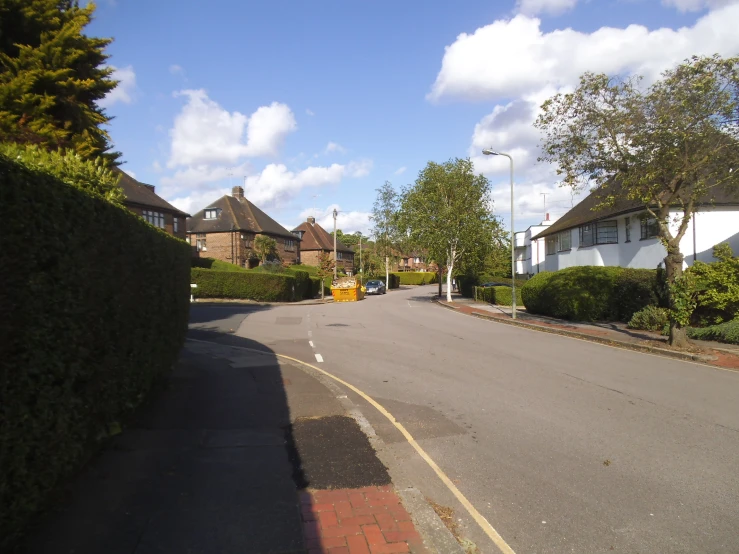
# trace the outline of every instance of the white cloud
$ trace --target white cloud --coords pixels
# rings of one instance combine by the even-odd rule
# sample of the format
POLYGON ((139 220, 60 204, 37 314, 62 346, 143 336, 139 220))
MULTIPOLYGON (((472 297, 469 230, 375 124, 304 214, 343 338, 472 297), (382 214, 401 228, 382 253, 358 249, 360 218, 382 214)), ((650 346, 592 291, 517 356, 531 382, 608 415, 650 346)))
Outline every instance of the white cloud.
POLYGON ((399 168, 393 173, 396 175, 401 175, 408 169, 404 166, 399 168))
POLYGON ((346 234, 351 234, 357 231, 361 231, 363 235, 368 236, 372 226, 370 220, 371 213, 360 211, 342 211, 340 204, 332 204, 324 209, 314 209, 310 208, 302 211, 300 215, 301 220, 300 223, 308 217, 315 217, 318 224, 329 232, 333 232, 333 209, 338 210, 337 221, 337 228, 346 234))
POLYGON ((344 153, 346 152, 346 148, 339 144, 334 142, 330 141, 327 145, 324 151, 325 154, 336 152, 340 153, 344 153))
POLYGON ((174 126, 170 131, 171 143, 171 154, 167 166, 171 168, 179 166, 193 166, 211 164, 232 164, 244 157, 255 157, 276 155, 286 136, 297 128, 293 113, 287 105, 274 102, 269 106, 261 106, 249 117, 237 111, 230 112, 221 107, 218 103, 210 99, 205 91, 201 90, 183 90, 174 95, 187 97, 187 102, 175 119, 174 126))
POLYGON ((553 15, 558 15, 574 8, 579 0, 517 0, 516 7, 519 12, 528 15, 536 15, 542 13, 547 13, 553 15))
POLYGON ((127 174, 134 179, 137 179, 136 174, 136 173, 130 170, 125 170, 126 175, 127 174))
POLYGON ((373 166, 373 161, 368 159, 362 159, 364 160, 354 161, 349 163, 347 167, 347 171, 350 177, 359 178, 367 176, 370 172, 373 166))
POLYGON ((666 6, 675 8, 682 13, 700 11, 704 9, 715 9, 735 3, 738 0, 662 0, 662 4, 666 6))
POLYGON ((133 100, 134 95, 136 88, 136 75, 133 67, 131 65, 121 68, 110 66, 113 70, 112 79, 119 81, 118 85, 101 100, 97 104, 105 109, 119 102, 126 104, 130 104, 133 100))
POLYGON ((159 173, 163 171, 163 169, 159 161, 158 160, 154 160, 154 161, 152 164, 152 168, 155 172, 159 173))
POLYGON ((177 64, 173 64, 169 66, 169 72, 174 75, 181 74, 179 75, 184 74, 184 69, 179 65, 177 64))
POLYGON ((216 181, 226 181, 233 182, 234 186, 238 183, 242 183, 245 175, 247 175, 254 170, 248 162, 234 166, 217 165, 215 166, 204 164, 189 166, 178 170, 171 176, 166 176, 161 179, 161 184, 168 188, 168 190, 179 192, 185 190, 190 190, 200 188, 216 181))
POLYGON ((310 116, 314 116, 316 114, 310 109, 306 109, 306 114, 310 116))
POLYGON ((260 206, 274 206, 295 195, 300 191, 305 188, 339 184, 347 171, 345 166, 338 164, 333 164, 329 166, 312 166, 297 172, 291 171, 283 164, 269 164, 257 175, 250 175, 245 182, 245 194, 251 201, 260 206))
POLYGON ((604 72, 609 74, 636 73, 653 78, 661 71, 694 54, 713 54, 734 55, 739 49, 739 35, 736 31, 736 23, 739 19, 739 5, 731 5, 706 14, 691 27, 684 27, 676 30, 665 28, 650 30, 641 25, 630 25, 624 29, 604 27, 590 33, 581 33, 570 28, 545 32, 541 31, 540 20, 520 14, 509 20, 500 20, 478 29, 472 34, 462 33, 445 51, 440 71, 428 96, 430 100, 456 98, 476 101, 512 97, 539 90, 547 86, 561 87, 576 83, 579 76, 586 71, 604 72), (497 52, 506 52, 507 56, 492 56, 497 52))
POLYGON ((231 188, 217 188, 213 189, 198 191, 193 191, 186 195, 177 197, 169 202, 177 208, 187 213, 192 215, 207 207, 214 201, 227 194, 231 194, 231 188))

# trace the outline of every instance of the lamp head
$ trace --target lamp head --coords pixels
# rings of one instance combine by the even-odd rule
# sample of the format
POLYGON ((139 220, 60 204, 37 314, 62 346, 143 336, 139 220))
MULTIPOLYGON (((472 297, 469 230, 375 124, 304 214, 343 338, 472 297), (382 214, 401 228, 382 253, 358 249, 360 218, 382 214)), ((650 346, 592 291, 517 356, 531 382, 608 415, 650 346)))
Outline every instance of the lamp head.
POLYGON ((482 152, 485 155, 499 155, 499 153, 490 148, 486 148, 488 149, 483 149, 482 152))

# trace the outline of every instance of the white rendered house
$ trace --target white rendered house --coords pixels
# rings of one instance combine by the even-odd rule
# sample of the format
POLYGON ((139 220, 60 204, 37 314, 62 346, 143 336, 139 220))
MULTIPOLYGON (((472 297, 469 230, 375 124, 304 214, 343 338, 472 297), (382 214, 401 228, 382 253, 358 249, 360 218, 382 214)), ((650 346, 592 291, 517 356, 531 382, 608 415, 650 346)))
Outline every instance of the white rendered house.
MULTIPOLYGON (((554 223, 539 231, 528 239, 528 230, 523 233, 522 245, 530 256, 522 255, 521 273, 532 275, 542 271, 554 271, 574 266, 615 266, 654 269, 665 259, 666 250, 657 237, 658 227, 656 220, 650 217, 643 204, 626 200, 617 200, 613 206, 594 210, 600 199, 596 190, 554 223)), ((735 254, 739 256, 739 192, 730 194, 729 190, 716 190, 709 202, 701 203, 694 214, 680 243, 680 248, 685 258, 685 267, 697 260, 707 262, 715 261, 712 254, 713 246, 726 242, 731 246, 735 254)), ((682 217, 682 212, 676 208, 670 212, 671 226, 675 232, 679 225, 673 221, 682 217)), ((518 236, 517 232, 516 244, 518 252, 518 236)))

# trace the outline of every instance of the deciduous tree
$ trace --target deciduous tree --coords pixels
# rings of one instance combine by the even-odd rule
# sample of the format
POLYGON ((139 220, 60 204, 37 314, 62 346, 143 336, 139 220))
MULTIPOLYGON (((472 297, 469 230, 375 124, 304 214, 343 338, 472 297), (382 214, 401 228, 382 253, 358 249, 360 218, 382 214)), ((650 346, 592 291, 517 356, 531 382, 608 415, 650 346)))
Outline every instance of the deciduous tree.
POLYGON ((279 260, 279 254, 276 241, 272 238, 265 235, 259 235, 254 239, 253 248, 255 253, 263 265, 270 260, 279 260))
POLYGON ((666 250, 665 267, 670 293, 670 344, 679 347, 687 346, 685 327, 690 316, 686 279, 683 275, 683 257, 679 245, 699 204, 709 204, 719 189, 735 189, 739 184, 739 57, 724 59, 717 55, 710 57, 694 57, 663 73, 660 79, 647 87, 641 86, 642 79, 614 77, 589 73, 583 75, 575 92, 559 94, 543 103, 542 112, 535 125, 543 132, 541 160, 555 164, 563 185, 577 189, 594 184, 601 197, 600 206, 606 206, 623 199, 637 201, 658 224, 658 235, 666 250))
POLYGON ((373 223, 373 228, 372 232, 375 239, 375 247, 377 252, 385 258, 385 265, 386 283, 389 283, 389 259, 398 243, 399 237, 398 219, 399 213, 399 196, 390 182, 386 181, 383 186, 377 189, 377 196, 373 208, 372 214, 370 218, 373 223))

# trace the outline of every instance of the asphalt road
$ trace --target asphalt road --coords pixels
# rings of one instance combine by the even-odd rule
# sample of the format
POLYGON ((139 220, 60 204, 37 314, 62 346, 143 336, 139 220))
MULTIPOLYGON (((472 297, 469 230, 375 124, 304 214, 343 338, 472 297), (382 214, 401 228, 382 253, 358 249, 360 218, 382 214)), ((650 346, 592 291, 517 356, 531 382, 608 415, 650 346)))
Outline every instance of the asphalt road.
MULTIPOLYGON (((515 552, 640 553, 739 553, 739 373, 628 351, 481 320, 438 307, 430 302, 434 286, 397 291, 355 303, 264 308, 194 306, 191 329, 206 329, 255 340, 278 352, 313 363, 354 385, 384 405, 406 427, 515 552)), ((482 553, 498 551, 435 475, 390 424, 375 409, 350 393, 387 445, 383 455, 396 484, 417 486, 432 501, 454 508, 463 536, 473 541, 482 553)))

